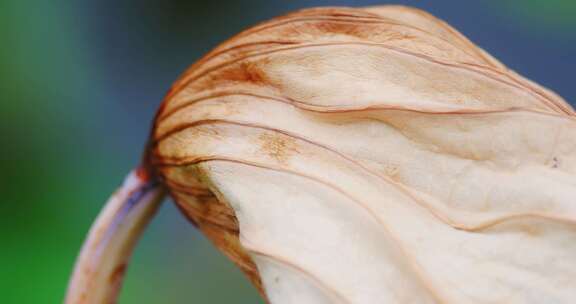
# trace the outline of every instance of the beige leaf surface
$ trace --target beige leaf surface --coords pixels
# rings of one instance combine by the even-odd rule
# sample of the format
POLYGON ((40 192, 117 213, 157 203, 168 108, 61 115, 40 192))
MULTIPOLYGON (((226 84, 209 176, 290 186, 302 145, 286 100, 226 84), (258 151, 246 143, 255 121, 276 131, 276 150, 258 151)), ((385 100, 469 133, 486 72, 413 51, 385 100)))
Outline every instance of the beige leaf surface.
POLYGON ((424 12, 407 7, 385 6, 357 9, 336 7, 307 9, 265 22, 245 31, 214 49, 179 77, 156 116, 148 160, 156 168, 180 209, 226 254, 238 265, 271 304, 311 303, 367 304, 476 303, 575 303, 576 296, 576 122, 573 108, 558 96, 511 71, 444 22, 424 12))
MULTIPOLYGON (((189 70, 174 87, 157 119, 155 150, 156 162, 166 179, 175 181, 184 188, 192 179, 216 197, 213 203, 230 207, 238 222, 238 248, 224 248, 235 252, 236 259, 255 264, 258 281, 271 303, 572 303, 576 297, 576 195, 575 123, 572 109, 565 101, 510 71, 443 22, 423 12, 405 7, 392 6, 361 9, 323 8, 300 11, 251 28, 220 46, 189 70)), ((173 194, 180 205, 199 204, 195 198, 176 189, 173 194)), ((190 217, 207 222, 200 211, 190 217)), ((219 229, 206 224, 207 230, 219 229)))

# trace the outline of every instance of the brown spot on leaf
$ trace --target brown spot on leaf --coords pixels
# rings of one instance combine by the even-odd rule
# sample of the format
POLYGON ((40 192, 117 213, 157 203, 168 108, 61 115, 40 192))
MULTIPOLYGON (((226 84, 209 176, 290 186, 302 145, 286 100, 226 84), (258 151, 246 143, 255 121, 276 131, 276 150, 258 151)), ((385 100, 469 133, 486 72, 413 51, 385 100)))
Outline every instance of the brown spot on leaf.
POLYGON ((551 167, 555 169, 559 167, 560 163, 559 159, 557 157, 553 157, 552 159, 552 163, 551 167))
POLYGON ((392 179, 396 181, 399 181, 400 179, 400 168, 398 164, 392 163, 388 163, 384 166, 383 170, 386 175, 392 179))
POLYGON ((246 82, 254 84, 265 84, 268 82, 268 78, 266 74, 259 65, 264 63, 260 61, 256 62, 258 63, 245 60, 237 64, 231 66, 224 69, 217 75, 217 79, 222 80, 242 82, 246 82))
POLYGON ((284 135, 268 132, 262 134, 259 136, 260 146, 260 150, 267 155, 280 163, 286 163, 291 155, 298 152, 297 145, 294 139, 290 137, 284 135))
POLYGON ((344 34, 352 36, 362 36, 362 32, 360 30, 361 26, 355 23, 336 22, 332 22, 328 21, 329 22, 316 23, 316 27, 323 32, 328 33, 337 33, 344 34))

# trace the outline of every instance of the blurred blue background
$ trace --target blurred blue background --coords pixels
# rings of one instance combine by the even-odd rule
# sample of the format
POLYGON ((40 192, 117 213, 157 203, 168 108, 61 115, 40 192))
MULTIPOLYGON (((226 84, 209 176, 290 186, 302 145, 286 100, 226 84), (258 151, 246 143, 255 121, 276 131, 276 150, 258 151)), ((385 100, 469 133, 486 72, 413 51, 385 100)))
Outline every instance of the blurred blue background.
MULTIPOLYGON (((573 79, 576 66, 576 0, 416 1, 253 1, 113 0, 90 1, 55 0, 47 1, 1 0, 0 5, 0 213, 0 303, 58 303, 62 301, 69 274, 82 241, 92 221, 108 196, 139 159, 154 112, 171 83, 185 68, 218 43, 252 24, 298 8, 325 5, 363 6, 390 3, 411 5, 422 8, 444 19, 486 50, 520 73, 552 89, 570 101, 576 101, 576 84, 573 79)), ((235 268, 183 219, 169 202, 163 208, 139 244, 128 272, 120 303, 262 303, 255 291, 235 268)))

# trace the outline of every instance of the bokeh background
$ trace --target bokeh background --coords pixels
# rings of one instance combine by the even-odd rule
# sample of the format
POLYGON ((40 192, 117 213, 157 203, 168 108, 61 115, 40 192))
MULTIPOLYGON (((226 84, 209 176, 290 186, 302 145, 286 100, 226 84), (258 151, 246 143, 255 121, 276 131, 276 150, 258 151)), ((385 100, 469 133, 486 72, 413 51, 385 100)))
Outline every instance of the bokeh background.
MULTIPOLYGON (((139 159, 153 113, 171 83, 186 67, 219 42, 255 23, 297 8, 324 5, 358 6, 391 3, 412 5, 427 10, 444 19, 512 68, 561 94, 569 101, 576 102, 576 58, 576 0, 394 1, 289 1, 99 0, 54 0, 48 1, 0 0, 0 303, 62 303, 69 273, 86 232, 107 197, 139 159)), ((254 290, 236 269, 184 220, 169 201, 164 206, 139 244, 128 272, 120 303, 262 303, 254 290)))

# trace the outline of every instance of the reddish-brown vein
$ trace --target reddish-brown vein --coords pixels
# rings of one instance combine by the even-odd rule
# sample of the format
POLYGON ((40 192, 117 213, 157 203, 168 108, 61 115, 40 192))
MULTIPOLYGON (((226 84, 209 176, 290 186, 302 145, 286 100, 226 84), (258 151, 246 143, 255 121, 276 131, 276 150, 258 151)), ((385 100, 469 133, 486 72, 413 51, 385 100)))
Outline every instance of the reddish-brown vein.
MULTIPOLYGON (((318 17, 312 18, 307 16, 305 17, 291 19, 284 22, 273 24, 267 24, 267 26, 263 26, 251 28, 249 33, 243 32, 231 39, 231 42, 241 38, 245 38, 250 35, 274 28, 274 29, 289 25, 293 25, 296 23, 303 23, 317 21, 326 21, 334 23, 360 24, 391 25, 414 30, 418 32, 426 34, 433 38, 444 42, 452 46, 475 59, 477 55, 468 53, 469 49, 467 48, 463 48, 463 45, 455 45, 450 41, 440 36, 438 36, 424 29, 407 24, 398 22, 391 19, 369 20, 347 19, 342 18, 318 17)), ((213 58, 214 53, 209 53, 208 56, 213 58)), ((229 49, 219 50, 218 52, 224 52, 229 49)), ((203 61, 208 59, 206 56, 203 61)), ((228 49, 235 48, 232 47, 228 49)))
POLYGON ((264 100, 286 104, 301 110, 322 114, 332 114, 387 110, 404 111, 425 114, 460 114, 464 115, 471 114, 486 114, 495 113, 524 112, 545 115, 572 120, 576 119, 572 116, 565 116, 558 113, 545 112, 540 110, 517 107, 512 107, 496 109, 476 109, 472 108, 442 109, 437 110, 429 109, 422 109, 410 108, 398 105, 379 105, 359 106, 351 104, 347 105, 330 106, 316 105, 293 99, 283 98, 278 97, 237 91, 239 92, 222 92, 190 100, 179 105, 167 111, 162 115, 158 117, 158 122, 163 121, 174 115, 178 112, 201 102, 221 97, 236 96, 242 96, 253 97, 257 100, 264 100))
POLYGON ((218 161, 235 163, 243 165, 255 167, 294 175, 319 183, 340 194, 352 201, 364 210, 385 232, 393 242, 397 244, 402 255, 406 258, 408 263, 421 281, 424 286, 438 303, 445 303, 445 301, 439 301, 440 297, 434 290, 429 280, 425 275, 421 265, 409 253, 404 247, 399 239, 396 238, 387 225, 370 207, 365 205, 364 203, 337 186, 316 177, 297 171, 255 162, 230 157, 214 156, 207 157, 196 157, 192 160, 177 164, 159 163, 156 165, 163 166, 171 166, 194 165, 204 162, 218 161))
POLYGON ((288 259, 275 254, 266 253, 258 249, 251 247, 246 246, 246 244, 243 244, 243 248, 248 252, 254 255, 264 258, 269 259, 277 263, 285 266, 303 275, 308 278, 320 288, 326 291, 332 295, 331 297, 338 299, 342 303, 352 303, 348 300, 341 294, 335 289, 326 284, 319 278, 304 268, 298 265, 292 261, 288 261, 288 259))
MULTIPOLYGON (((380 47, 401 54, 418 58, 428 62, 461 70, 475 74, 492 80, 499 83, 504 84, 528 93, 552 109, 555 109, 564 112, 557 104, 546 97, 536 93, 532 88, 513 83, 486 73, 471 68, 461 63, 454 63, 444 62, 435 58, 426 55, 415 53, 402 49, 380 43, 356 42, 335 42, 329 43, 308 44, 291 47, 281 48, 262 52, 257 54, 253 54, 238 58, 225 62, 210 69, 208 69, 196 76, 184 81, 180 87, 186 87, 188 84, 229 65, 248 59, 276 53, 292 51, 306 48, 340 46, 346 45, 355 46, 380 47)), ((172 92, 179 91, 178 88, 172 92)))
MULTIPOLYGON (((183 125, 172 133, 166 134, 155 142, 156 146, 164 139, 175 133, 183 130, 189 128, 206 124, 229 124, 246 127, 261 129, 278 133, 305 142, 334 154, 375 177, 398 189, 402 193, 413 200, 419 206, 425 209, 441 221, 456 229, 468 231, 478 231, 504 221, 506 217, 512 218, 518 215, 507 215, 488 220, 476 225, 471 225, 457 221, 443 214, 412 193, 408 188, 401 184, 392 180, 386 176, 380 174, 363 165, 345 154, 328 146, 285 130, 275 128, 252 123, 235 121, 223 119, 212 119, 210 120, 201 120, 189 124, 183 125)), ((194 164, 196 159, 202 159, 202 157, 182 158, 170 158, 165 156, 161 156, 155 153, 155 157, 156 165, 165 166, 176 166, 194 164)), ((534 213, 529 213, 525 216, 535 216, 555 218, 554 216, 534 213)), ((574 221, 569 219, 565 219, 565 221, 574 221)))

